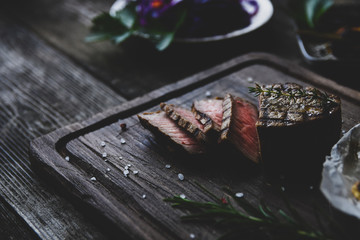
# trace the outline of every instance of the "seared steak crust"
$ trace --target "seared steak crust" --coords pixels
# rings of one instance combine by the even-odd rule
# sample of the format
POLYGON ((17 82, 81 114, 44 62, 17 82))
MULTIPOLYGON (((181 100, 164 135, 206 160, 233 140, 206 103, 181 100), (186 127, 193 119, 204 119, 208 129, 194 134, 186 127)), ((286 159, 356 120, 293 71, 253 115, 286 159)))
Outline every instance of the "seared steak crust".
POLYGON ((341 106, 339 97, 321 92, 316 89, 308 87, 304 88, 296 84, 278 84, 262 86, 263 91, 259 96, 259 102, 260 110, 259 119, 256 125, 259 137, 262 157, 266 172, 269 176, 277 178, 285 176, 287 179, 304 181, 309 180, 318 180, 325 156, 329 153, 332 146, 336 143, 340 136, 341 128, 341 106))
POLYGON ((189 133, 178 127, 175 122, 168 118, 165 112, 161 111, 155 112, 148 112, 142 113, 138 115, 140 122, 144 127, 148 129, 156 135, 164 139, 169 143, 172 143, 172 147, 178 148, 182 149, 191 154, 200 154, 205 153, 205 146, 199 142, 189 133))
POLYGON ((171 119, 179 126, 185 130, 193 135, 197 140, 202 141, 206 141, 207 139, 205 133, 203 132, 204 128, 202 124, 198 122, 192 112, 186 109, 182 108, 176 106, 171 104, 161 103, 160 106, 161 108, 169 117, 171 119))
POLYGON ((256 126, 279 126, 277 127, 285 126, 289 126, 303 123, 305 122, 327 117, 339 111, 340 109, 340 98, 334 95, 325 95, 316 89, 311 87, 304 88, 297 84, 293 83, 268 85, 262 87, 267 90, 259 95, 259 104, 260 108, 259 119, 256 126))

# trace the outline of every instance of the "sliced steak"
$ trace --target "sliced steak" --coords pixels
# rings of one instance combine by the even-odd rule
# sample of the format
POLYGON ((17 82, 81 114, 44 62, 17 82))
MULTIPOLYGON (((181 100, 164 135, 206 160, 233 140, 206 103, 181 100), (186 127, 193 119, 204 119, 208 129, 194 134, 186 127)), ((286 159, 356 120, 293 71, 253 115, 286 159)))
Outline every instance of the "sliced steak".
POLYGON ((258 111, 255 105, 241 98, 237 97, 227 94, 224 99, 223 104, 223 115, 221 129, 220 142, 227 140, 231 142, 244 156, 257 163, 258 163, 260 158, 259 143, 258 137, 255 124, 258 119, 258 111))
POLYGON ((207 132, 212 129, 219 132, 221 128, 222 118, 223 113, 222 106, 223 99, 219 98, 215 98, 217 99, 207 99, 203 100, 195 101, 192 106, 192 111, 195 115, 195 117, 200 123, 204 125, 204 132, 207 132))
POLYGON ((260 108, 259 119, 256 125, 260 141, 262 160, 267 171, 268 175, 275 177, 282 176, 296 180, 296 178, 305 179, 311 176, 316 177, 320 177, 320 172, 325 156, 329 153, 331 148, 337 141, 340 136, 341 128, 341 106, 339 97, 321 92, 317 89, 309 87, 305 88, 296 84, 276 84, 259 87, 259 104, 260 108))
POLYGON ((140 122, 144 127, 148 129, 156 135, 166 139, 182 149, 191 154, 200 154, 205 153, 205 146, 198 141, 189 133, 178 127, 177 124, 168 117, 165 112, 161 111, 156 112, 152 112, 144 113, 138 115, 140 122))
POLYGON ((204 127, 202 124, 197 121, 194 115, 191 111, 171 104, 161 103, 160 106, 163 111, 179 126, 184 129, 188 132, 192 134, 194 137, 200 141, 207 141, 206 136, 204 132, 203 133, 204 127))

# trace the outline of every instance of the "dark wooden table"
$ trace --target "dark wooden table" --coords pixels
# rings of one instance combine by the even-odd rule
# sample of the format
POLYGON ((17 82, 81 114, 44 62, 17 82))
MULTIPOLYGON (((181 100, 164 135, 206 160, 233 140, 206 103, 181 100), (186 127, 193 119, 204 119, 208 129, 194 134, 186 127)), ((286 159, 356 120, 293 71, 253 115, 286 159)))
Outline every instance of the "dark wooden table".
POLYGON ((256 51, 271 53, 310 69, 343 85, 359 90, 359 82, 353 74, 354 67, 328 67, 310 65, 303 61, 298 49, 294 33, 294 25, 285 11, 285 1, 274 0, 275 14, 269 23, 259 30, 245 36, 221 42, 202 44, 175 44, 163 52, 158 52, 141 40, 135 40, 116 47, 108 43, 86 44, 83 40, 87 33, 93 17, 103 11, 107 11, 112 4, 113 0, 99 0, 95 1, 73 0, 45 1, 46 0, 16 1, 4 0, 0 8, 0 200, 0 239, 104 239, 109 237, 108 233, 85 214, 81 212, 59 191, 38 176, 31 168, 28 155, 29 141, 71 123, 86 119, 97 113, 189 76, 243 54, 256 51))

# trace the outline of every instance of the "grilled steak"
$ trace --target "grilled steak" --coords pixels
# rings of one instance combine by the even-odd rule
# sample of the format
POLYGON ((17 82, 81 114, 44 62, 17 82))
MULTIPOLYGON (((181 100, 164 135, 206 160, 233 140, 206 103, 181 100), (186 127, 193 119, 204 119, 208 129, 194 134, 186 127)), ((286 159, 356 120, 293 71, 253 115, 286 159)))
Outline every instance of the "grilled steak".
POLYGON ((175 122, 170 119, 166 114, 166 113, 162 111, 157 111, 159 112, 155 112, 143 113, 138 115, 140 122, 143 126, 151 131, 156 135, 169 140, 173 143, 173 146, 177 146, 183 149, 187 152, 191 154, 201 154, 205 152, 205 148, 203 144, 199 143, 191 134, 178 127, 175 122))
POLYGON ((323 161, 333 145, 336 143, 340 135, 341 127, 341 116, 340 99, 336 96, 327 94, 310 87, 304 88, 296 84, 291 83, 282 85, 278 84, 263 86, 258 86, 260 112, 258 121, 256 125, 260 141, 262 160, 269 176, 274 177, 284 176, 290 179, 302 178, 313 176, 319 176, 323 161))
POLYGON ((222 109, 222 105, 223 99, 217 98, 215 99, 207 99, 203 100, 195 101, 192 106, 192 111, 195 115, 195 117, 200 123, 204 125, 204 132, 207 132, 212 129, 219 132, 221 128, 222 118, 223 113, 222 109))
POLYGON ((204 132, 203 133, 204 127, 202 124, 198 122, 192 112, 188 110, 171 104, 161 103, 160 106, 163 111, 179 126, 184 129, 188 132, 192 134, 197 140, 202 141, 206 141, 206 136, 204 132))
POLYGON ((228 140, 246 157, 255 162, 259 162, 260 157, 259 144, 258 137, 256 129, 255 124, 258 119, 258 111, 255 105, 243 99, 238 97, 234 97, 229 94, 227 94, 224 99, 223 104, 223 116, 221 128, 220 142, 228 140))

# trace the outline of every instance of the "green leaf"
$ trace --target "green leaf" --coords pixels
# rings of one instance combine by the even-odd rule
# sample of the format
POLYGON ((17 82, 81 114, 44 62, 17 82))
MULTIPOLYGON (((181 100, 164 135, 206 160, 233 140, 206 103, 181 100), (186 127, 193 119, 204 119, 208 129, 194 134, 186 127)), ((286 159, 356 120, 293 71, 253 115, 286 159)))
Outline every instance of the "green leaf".
POLYGON ((124 26, 120 20, 111 16, 107 13, 104 13, 99 15, 93 19, 93 25, 90 30, 91 30, 90 34, 86 37, 85 36, 85 41, 88 42, 92 42, 105 40, 109 40, 111 39, 116 41, 114 42, 120 42, 124 40, 123 38, 128 36, 129 30, 124 26))
POLYGON ((315 25, 319 19, 333 4, 333 0, 306 0, 304 5, 305 9, 306 19, 307 23, 310 28, 314 28, 316 26, 315 25))
POLYGON ((126 31, 128 32, 124 32, 123 34, 112 37, 112 39, 111 39, 115 44, 119 44, 124 41, 131 36, 131 31, 126 31))
POLYGON ((300 28, 304 28, 311 29, 315 28, 317 23, 322 15, 333 5, 334 1, 335 0, 291 0, 293 1, 289 1, 289 6, 293 16, 297 23, 300 28))
POLYGON ((131 4, 128 4, 125 8, 120 11, 116 12, 116 18, 118 18, 123 24, 123 25, 129 29, 132 29, 135 23, 136 23, 137 15, 135 9, 135 3, 131 4))
POLYGON ((112 36, 111 34, 98 32, 99 33, 92 33, 85 37, 85 42, 94 42, 106 40, 109 40, 112 36))
POLYGON ((174 33, 172 32, 168 32, 170 33, 166 33, 161 36, 158 41, 156 41, 155 45, 158 50, 161 51, 165 49, 169 46, 172 41, 174 37, 174 33))
POLYGON ((164 50, 170 45, 174 38, 176 32, 180 26, 181 26, 185 19, 186 15, 186 10, 182 8, 179 8, 174 14, 176 15, 175 19, 179 19, 177 21, 172 24, 174 25, 167 25, 170 23, 165 23, 159 20, 152 21, 151 24, 148 25, 146 29, 142 29, 143 32, 150 35, 150 40, 154 43, 156 48, 160 51, 164 50))

